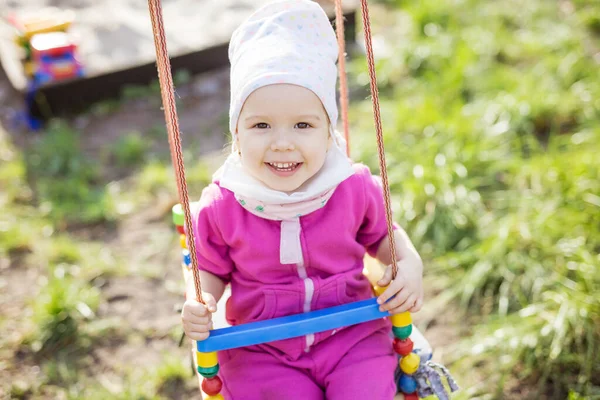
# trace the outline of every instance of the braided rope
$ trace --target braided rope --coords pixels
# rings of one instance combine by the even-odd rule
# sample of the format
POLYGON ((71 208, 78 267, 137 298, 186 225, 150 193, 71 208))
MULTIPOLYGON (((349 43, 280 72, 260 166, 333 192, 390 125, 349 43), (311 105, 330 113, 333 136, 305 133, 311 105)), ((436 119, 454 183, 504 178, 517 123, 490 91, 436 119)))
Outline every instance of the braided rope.
POLYGON ((396 279, 397 271, 396 249, 394 237, 391 209, 391 198, 388 180, 383 139, 383 133, 380 113, 380 109, 377 84, 372 42, 370 22, 367 0, 361 0, 361 7, 364 30, 364 35, 370 80, 370 86, 372 97, 374 119, 376 131, 380 171, 383 187, 388 235, 390 246, 392 265, 392 279, 396 279))
POLYGON ((149 9, 151 18, 156 52, 157 66, 167 130, 171 153, 172 163, 174 167, 180 202, 183 208, 188 237, 188 243, 192 264, 192 270, 195 283, 196 297, 197 301, 203 303, 199 270, 190 210, 188 192, 185 177, 185 168, 183 158, 181 140, 174 95, 174 88, 167 48, 161 4, 160 0, 148 0, 149 9))
POLYGON ((342 4, 342 0, 335 0, 336 26, 336 30, 339 53, 338 62, 340 85, 340 97, 341 113, 343 125, 344 137, 346 141, 346 154, 350 156, 350 138, 349 131, 348 108, 348 88, 345 64, 345 45, 344 22, 342 4))

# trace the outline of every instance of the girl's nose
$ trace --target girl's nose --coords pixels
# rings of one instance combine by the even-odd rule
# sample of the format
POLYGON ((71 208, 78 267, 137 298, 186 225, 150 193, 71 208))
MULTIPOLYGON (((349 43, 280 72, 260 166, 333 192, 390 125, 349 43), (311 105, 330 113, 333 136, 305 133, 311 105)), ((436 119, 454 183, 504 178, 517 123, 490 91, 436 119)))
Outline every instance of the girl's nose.
POLYGON ((271 144, 271 151, 289 151, 294 150, 294 143, 290 140, 289 135, 285 132, 277 132, 276 136, 271 144))

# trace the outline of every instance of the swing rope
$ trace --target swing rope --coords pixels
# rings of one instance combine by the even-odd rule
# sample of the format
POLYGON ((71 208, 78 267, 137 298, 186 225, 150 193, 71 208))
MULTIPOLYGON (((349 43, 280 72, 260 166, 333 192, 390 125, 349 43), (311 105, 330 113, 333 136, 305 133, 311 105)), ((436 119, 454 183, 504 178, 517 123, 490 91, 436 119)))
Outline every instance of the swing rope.
MULTIPOLYGON (((163 106, 173 165, 175 170, 176 181, 179 194, 179 200, 182 206, 189 239, 188 240, 197 301, 203 303, 199 270, 192 225, 187 186, 185 178, 185 168, 183 159, 180 132, 174 95, 174 88, 167 48, 166 38, 160 0, 148 0, 156 52, 157 66, 163 106)), ((370 25, 368 6, 367 0, 361 0, 361 7, 371 91, 375 126, 376 130, 379 164, 383 188, 388 235, 390 246, 392 265, 392 280, 397 276, 396 254, 391 209, 391 199, 387 174, 381 119, 370 25)), ((349 151, 348 116, 348 93, 345 69, 345 46, 341 0, 335 0, 336 10, 336 27, 339 51, 340 84, 342 116, 345 138, 347 142, 347 150, 349 151)))
POLYGON ((342 5, 342 0, 335 0, 336 30, 339 53, 338 59, 338 63, 340 82, 340 101, 344 138, 346 142, 346 154, 350 157, 350 138, 349 131, 348 108, 348 91, 347 78, 345 64, 345 44, 344 21, 342 5))
MULTIPOLYGON (((391 199, 388 180, 383 139, 383 133, 380 115, 380 111, 372 42, 371 35, 370 21, 367 0, 361 0, 361 5, 362 17, 364 27, 365 43, 370 80, 370 87, 372 95, 373 108, 376 131, 379 163, 384 192, 384 197, 386 213, 386 221, 390 246, 392 265, 392 279, 395 279, 397 274, 396 255, 396 248, 393 233, 393 222, 391 212, 391 199)), ((348 93, 347 76, 345 66, 345 41, 343 15, 342 0, 334 0, 335 4, 336 22, 336 32, 339 51, 338 64, 340 79, 340 101, 344 135, 346 142, 346 152, 349 157, 350 153, 350 143, 348 109, 348 93)))
POLYGON ((167 48, 161 4, 161 0, 148 0, 153 32, 156 53, 158 74, 170 148, 172 163, 174 167, 180 203, 184 211, 185 225, 188 231, 188 244, 190 252, 197 301, 203 304, 201 285, 195 242, 193 231, 187 186, 185 176, 185 170, 178 119, 174 94, 174 88, 167 48))
POLYGON ((367 0, 361 0, 361 7, 364 32, 364 36, 370 80, 374 119, 376 130, 380 174, 382 181, 385 206, 388 235, 390 247, 392 266, 392 279, 396 278, 397 272, 396 249, 394 237, 392 216, 391 209, 391 198, 387 173, 384 144, 377 84, 372 42, 371 33, 370 21, 367 0))

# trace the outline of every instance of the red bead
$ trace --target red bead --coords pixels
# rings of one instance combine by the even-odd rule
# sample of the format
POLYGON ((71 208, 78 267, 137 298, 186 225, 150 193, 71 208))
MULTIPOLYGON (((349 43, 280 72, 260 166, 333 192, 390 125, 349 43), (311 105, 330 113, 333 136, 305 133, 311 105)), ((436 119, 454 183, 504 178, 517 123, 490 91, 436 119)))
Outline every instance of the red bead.
POLYGON ((182 226, 177 225, 176 228, 179 233, 185 235, 186 232, 185 231, 184 227, 182 226))
POLYGON ((412 394, 403 393, 404 397, 404 400, 419 400, 417 393, 410 393, 412 394))
POLYGON ((222 388, 223 385, 221 379, 217 376, 212 377, 214 378, 205 378, 202 383, 201 387, 204 392, 208 395, 211 396, 215 396, 221 392, 222 388))
POLYGON ((395 337, 393 345, 395 352, 403 356, 405 356, 411 353, 413 349, 414 345, 411 339, 409 338, 403 340, 396 338, 395 337))

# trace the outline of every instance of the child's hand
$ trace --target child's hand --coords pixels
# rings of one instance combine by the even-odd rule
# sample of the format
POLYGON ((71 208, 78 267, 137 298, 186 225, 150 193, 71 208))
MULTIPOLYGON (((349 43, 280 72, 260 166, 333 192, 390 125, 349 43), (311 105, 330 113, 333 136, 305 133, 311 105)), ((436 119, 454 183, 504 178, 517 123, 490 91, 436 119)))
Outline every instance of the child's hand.
POLYGON ((421 309, 423 301, 423 290, 422 281, 423 265, 419 255, 409 255, 397 263, 397 277, 392 282, 392 265, 388 266, 382 278, 376 285, 383 287, 388 286, 384 292, 379 296, 378 301, 381 311, 389 311, 392 315, 407 311, 412 312, 416 312, 421 309), (385 302, 391 298, 390 302, 385 302))
POLYGON ((186 300, 183 306, 182 313, 182 321, 185 334, 192 339, 196 341, 201 341, 207 339, 209 336, 209 331, 213 328, 212 317, 212 313, 216 312, 216 302, 213 296, 209 293, 203 291, 202 296, 204 301, 207 305, 197 302, 195 298, 186 300))

